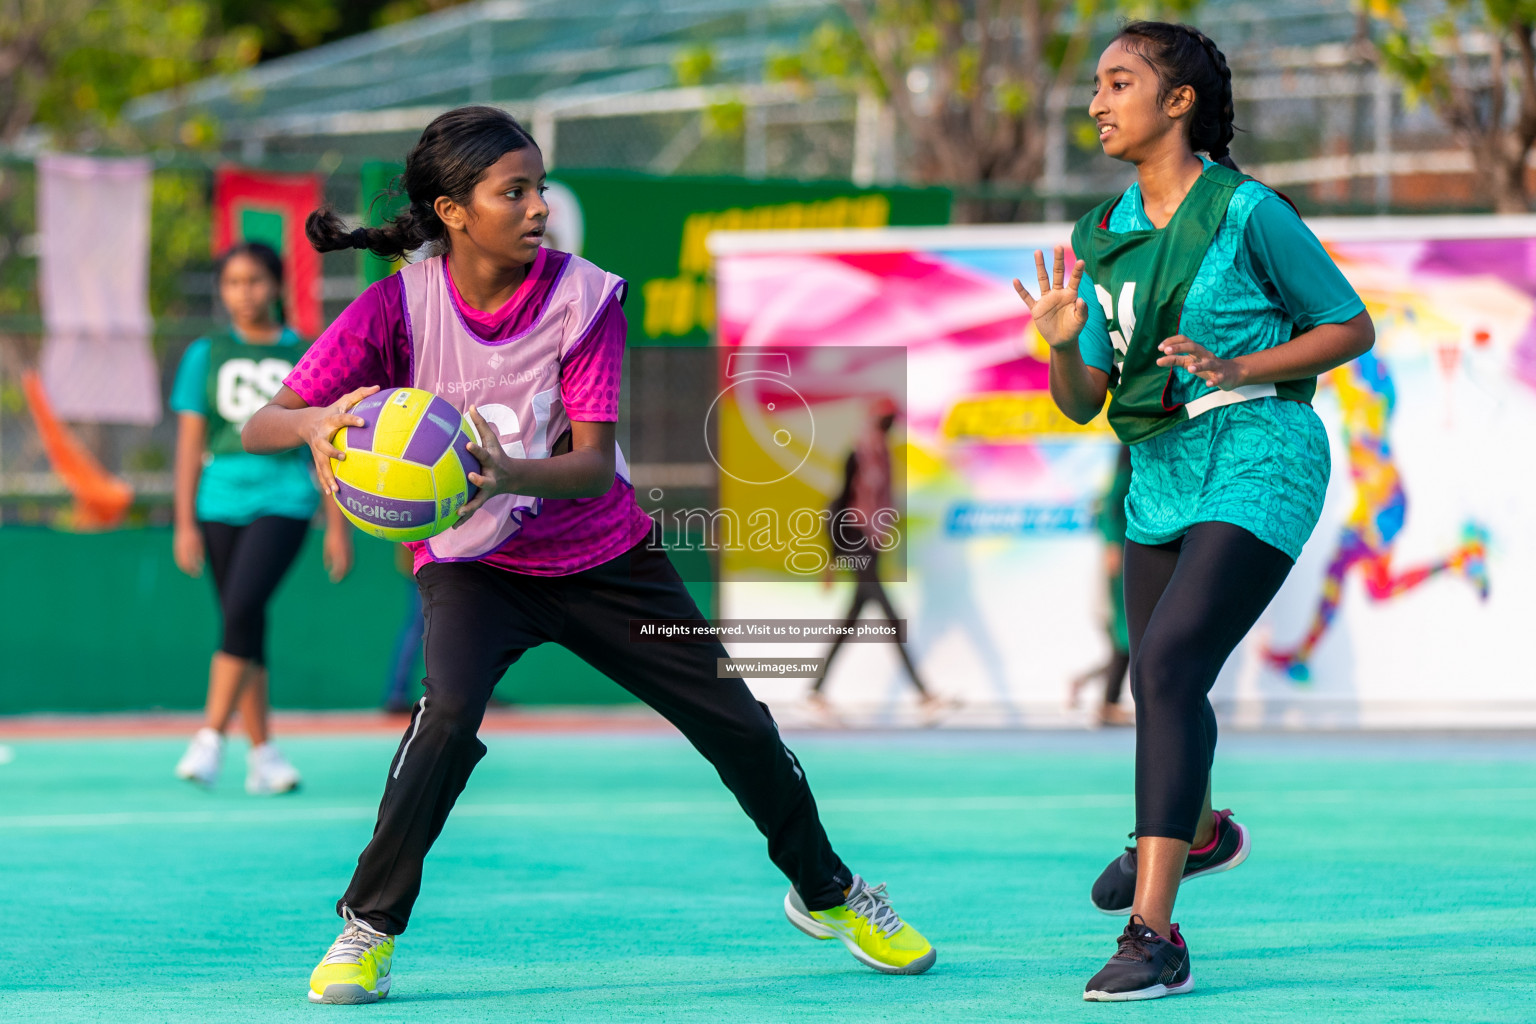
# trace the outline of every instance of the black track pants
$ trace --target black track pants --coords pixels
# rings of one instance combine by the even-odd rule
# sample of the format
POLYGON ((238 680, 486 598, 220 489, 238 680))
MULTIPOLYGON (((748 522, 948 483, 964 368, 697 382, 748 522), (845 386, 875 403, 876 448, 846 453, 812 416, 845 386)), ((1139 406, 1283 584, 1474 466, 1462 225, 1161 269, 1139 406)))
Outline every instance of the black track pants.
POLYGON ((1136 708, 1136 835, 1193 840, 1208 782, 1217 740, 1216 720, 1207 696, 1226 660, 1275 596, 1293 564, 1288 556, 1241 527, 1221 522, 1196 523, 1180 540, 1154 547, 1127 541, 1125 556, 1125 596, 1131 658, 1131 685, 1136 708))
POLYGON ((391 764, 373 836, 337 909, 345 905, 369 925, 390 935, 404 932, 421 884, 423 861, 486 747, 475 736, 495 684, 524 651, 547 641, 563 645, 666 717, 709 761, 767 840, 770 859, 796 886, 811 910, 840 905, 853 876, 831 848, 802 768, 780 738, 770 714, 739 678, 718 679, 716 659, 728 656, 720 642, 632 643, 629 619, 647 618, 703 619, 666 554, 648 549, 648 539, 626 554, 594 568, 567 576, 543 577, 510 572, 477 562, 430 563, 417 574, 425 612, 425 690, 391 764))
POLYGON ((273 594, 297 556, 309 529, 309 521, 279 516, 263 516, 242 527, 213 521, 199 521, 207 558, 219 600, 222 619, 221 652, 265 666, 266 609, 273 594))

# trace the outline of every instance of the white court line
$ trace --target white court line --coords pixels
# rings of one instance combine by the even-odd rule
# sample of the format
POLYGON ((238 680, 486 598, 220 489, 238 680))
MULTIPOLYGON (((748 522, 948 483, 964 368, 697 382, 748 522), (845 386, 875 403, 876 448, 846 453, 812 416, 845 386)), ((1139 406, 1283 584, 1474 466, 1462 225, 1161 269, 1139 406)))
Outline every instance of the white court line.
MULTIPOLYGON (((295 807, 279 809, 113 812, 0 816, 0 830, 32 828, 77 828, 158 825, 172 826, 210 824, 277 824, 302 821, 372 819, 377 813, 376 805, 352 807, 295 807)), ((819 802, 820 808, 844 811, 992 811, 1069 809, 1075 807, 1129 805, 1130 795, 1089 794, 1081 796, 833 799, 819 802)), ((617 803, 539 803, 459 804, 453 809, 452 817, 587 817, 692 815, 703 813, 740 814, 739 808, 728 800, 712 801, 629 802, 617 803)))
MULTIPOLYGON (((9 829, 98 828, 219 824, 246 824, 265 825, 307 821, 368 820, 376 816, 376 806, 290 807, 279 809, 113 812, 0 816, 0 832, 9 829)), ((1134 802, 1130 793, 1013 797, 885 798, 832 799, 819 801, 819 806, 830 811, 883 813, 951 811, 962 813, 1066 810, 1089 807, 1108 808, 1130 807, 1134 802)), ((536 803, 459 804, 452 813, 456 817, 507 818, 548 818, 738 814, 738 808, 727 800, 713 801, 629 802, 556 804, 536 803)), ((1408 790, 1323 790, 1276 792, 1230 792, 1221 794, 1223 803, 1267 804, 1324 804, 1418 800, 1423 794, 1408 790)), ((1452 789, 1435 795, 1463 801, 1536 801, 1536 788, 1452 789)))

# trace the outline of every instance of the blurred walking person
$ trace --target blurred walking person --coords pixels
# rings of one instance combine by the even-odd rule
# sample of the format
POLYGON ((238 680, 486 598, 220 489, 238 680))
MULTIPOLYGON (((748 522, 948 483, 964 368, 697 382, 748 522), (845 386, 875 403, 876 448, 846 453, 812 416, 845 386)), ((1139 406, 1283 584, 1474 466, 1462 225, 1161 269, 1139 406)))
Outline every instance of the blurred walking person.
MULTIPOLYGON (((897 513, 892 492, 892 471, 889 436, 897 414, 896 404, 888 398, 881 398, 872 405, 869 422, 846 459, 843 486, 830 508, 829 530, 833 559, 829 566, 828 584, 833 563, 854 569, 856 586, 842 627, 853 628, 866 604, 874 601, 883 612, 888 623, 895 625, 899 619, 880 578, 879 560, 897 513)), ((927 715, 939 710, 943 705, 922 681, 904 642, 896 641, 894 647, 927 715)), ((835 637, 806 698, 814 706, 826 711, 827 703, 823 691, 832 665, 847 636, 842 632, 835 637)))
POLYGON ((1112 654, 1107 662, 1075 678, 1070 684, 1069 707, 1075 708, 1084 689, 1097 680, 1103 681, 1102 695, 1095 717, 1098 724, 1104 726, 1134 726, 1134 714, 1121 707, 1120 703, 1130 665, 1129 643, 1124 602, 1124 551, 1127 521, 1125 503, 1130 488, 1131 466, 1129 447, 1122 445, 1119 450, 1114 476, 1096 511, 1095 525, 1104 540, 1103 567, 1107 585, 1108 612, 1106 624, 1112 654))
MULTIPOLYGON (((217 263, 218 293, 231 319, 228 329, 194 341, 182 357, 169 404, 179 415, 175 473, 174 557, 179 569, 193 577, 201 576, 205 563, 211 571, 222 620, 222 637, 210 665, 205 721, 176 767, 176 776, 209 787, 220 775, 226 729, 237 707, 252 745, 247 757, 246 791, 252 795, 288 792, 299 786, 300 775, 269 740, 269 682, 266 655, 266 610, 271 597, 299 553, 320 499, 308 456, 301 452, 268 456, 245 453, 239 433, 245 421, 275 394, 308 345, 284 324, 281 307, 282 263, 274 249, 258 243, 240 243, 226 252, 217 263)), ((333 583, 346 576, 354 559, 349 528, 334 503, 328 503, 323 562, 333 583)))

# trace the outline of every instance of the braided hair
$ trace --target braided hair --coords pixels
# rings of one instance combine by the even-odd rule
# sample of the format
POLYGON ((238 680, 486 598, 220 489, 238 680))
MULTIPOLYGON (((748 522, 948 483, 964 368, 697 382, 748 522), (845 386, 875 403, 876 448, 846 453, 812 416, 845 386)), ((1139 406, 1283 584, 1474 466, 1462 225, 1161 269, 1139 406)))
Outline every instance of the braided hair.
POLYGON ((1228 148, 1235 132, 1231 74, 1225 56, 1208 36, 1190 25, 1138 20, 1125 25, 1116 37, 1149 63, 1157 71, 1163 97, 1176 88, 1190 85, 1196 96, 1189 122, 1189 137, 1192 150, 1207 153, 1213 161, 1237 170, 1228 148))
POLYGON ((401 259, 430 242, 440 250, 446 245, 447 229, 433 206, 442 195, 465 206, 486 170, 506 153, 537 146, 530 134, 507 111, 487 106, 473 105, 451 109, 431 121, 408 156, 399 186, 384 195, 406 195, 408 207, 381 227, 365 227, 349 230, 335 213, 326 207, 310 213, 304 228, 311 245, 320 252, 351 248, 370 250, 384 259, 401 259))

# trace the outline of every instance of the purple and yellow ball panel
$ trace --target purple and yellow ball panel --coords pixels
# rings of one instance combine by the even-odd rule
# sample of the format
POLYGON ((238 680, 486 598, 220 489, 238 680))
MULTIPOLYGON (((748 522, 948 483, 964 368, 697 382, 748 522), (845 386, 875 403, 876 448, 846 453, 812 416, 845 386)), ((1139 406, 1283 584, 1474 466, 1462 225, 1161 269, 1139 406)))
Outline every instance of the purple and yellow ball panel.
POLYGON ((434 398, 430 393, 415 388, 398 388, 381 394, 388 394, 388 398, 379 412, 375 421, 373 451, 398 458, 403 455, 417 429, 419 419, 434 398))
POLYGON ((349 411, 366 421, 364 427, 344 428, 340 435, 346 440, 337 439, 338 447, 366 451, 372 451, 374 447, 375 427, 379 412, 384 406, 393 389, 377 393, 361 401, 349 411))
POLYGON ((407 445, 402 456, 405 460, 428 466, 434 465, 448 449, 460 429, 460 417, 456 410, 441 399, 434 398, 419 420, 414 434, 407 445))
POLYGON ((376 453, 348 449, 346 460, 332 463, 338 487, 337 501, 344 513, 357 524, 376 536, 398 541, 423 539, 437 532, 437 490, 431 469, 376 453))
POLYGON ((477 488, 468 481, 466 473, 460 461, 452 451, 444 451, 432 470, 439 502, 439 517, 451 521, 462 506, 474 498, 477 488))
POLYGON ((467 446, 474 441, 474 436, 466 431, 460 431, 453 443, 453 451, 458 461, 462 466, 465 480, 472 492, 475 488, 473 484, 468 484, 469 473, 478 473, 480 469, 479 461, 469 452, 467 446))
POLYGON ((419 465, 378 453, 348 449, 345 460, 332 462, 333 473, 339 481, 344 481, 364 492, 406 500, 434 500, 436 495, 430 467, 419 465))
POLYGON ((384 539, 394 541, 412 541, 425 539, 436 534, 438 521, 436 500, 411 501, 382 497, 361 490, 338 480, 336 500, 346 517, 366 532, 384 539))

